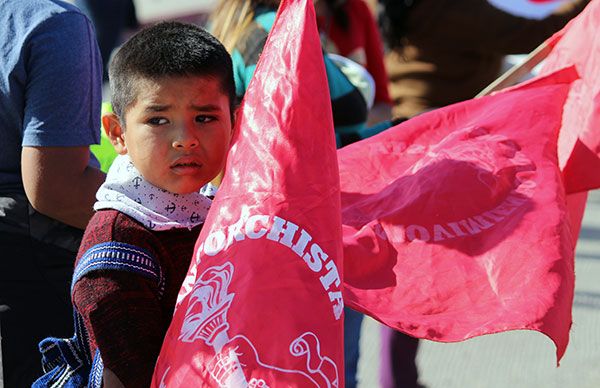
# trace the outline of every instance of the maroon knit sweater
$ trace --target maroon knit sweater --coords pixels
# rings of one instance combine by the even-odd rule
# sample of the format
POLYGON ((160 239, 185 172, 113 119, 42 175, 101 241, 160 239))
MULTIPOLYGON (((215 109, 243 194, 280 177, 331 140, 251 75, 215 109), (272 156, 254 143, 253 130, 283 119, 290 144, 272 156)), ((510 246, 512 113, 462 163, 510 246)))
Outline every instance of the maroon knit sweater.
POLYGON ((159 262, 166 281, 164 295, 159 299, 157 282, 137 274, 127 272, 110 270, 92 272, 77 282, 73 291, 73 302, 83 319, 90 336, 89 344, 92 356, 99 347, 105 367, 114 372, 126 387, 149 387, 154 367, 165 335, 172 318, 177 295, 189 268, 195 243, 200 231, 201 225, 191 229, 174 229, 166 231, 150 231, 131 218, 115 210, 104 210, 96 213, 92 218, 85 232, 79 251, 77 261, 81 258, 86 251, 97 244, 113 241, 123 242, 144 249, 155 257, 159 262))

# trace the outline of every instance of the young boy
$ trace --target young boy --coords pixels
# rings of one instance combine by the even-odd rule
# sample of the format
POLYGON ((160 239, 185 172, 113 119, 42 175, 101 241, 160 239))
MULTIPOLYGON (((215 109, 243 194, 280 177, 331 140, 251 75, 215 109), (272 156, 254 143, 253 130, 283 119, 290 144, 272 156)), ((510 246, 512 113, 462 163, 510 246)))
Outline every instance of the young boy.
POLYGON ((88 273, 73 285, 73 301, 89 334, 89 345, 92 356, 98 350, 104 364, 104 386, 149 387, 155 363, 172 316, 178 292, 189 267, 195 243, 211 201, 198 191, 222 170, 231 137, 235 89, 230 56, 218 40, 200 28, 185 24, 169 22, 158 24, 142 31, 125 43, 112 60, 109 72, 114 113, 102 117, 104 127, 119 155, 108 173, 106 182, 98 192, 94 215, 87 228, 78 255, 78 264, 89 256, 115 258, 132 255, 143 261, 150 258, 158 264, 162 273, 160 283, 139 273, 106 268, 88 273))

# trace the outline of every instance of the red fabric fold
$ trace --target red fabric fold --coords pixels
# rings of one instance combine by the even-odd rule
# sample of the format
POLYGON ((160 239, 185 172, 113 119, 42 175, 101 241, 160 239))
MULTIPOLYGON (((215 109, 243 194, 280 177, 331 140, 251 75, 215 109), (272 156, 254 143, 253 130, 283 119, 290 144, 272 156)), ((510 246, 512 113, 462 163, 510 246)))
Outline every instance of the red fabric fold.
POLYGON ((594 0, 574 19, 550 39, 549 44, 554 48, 545 60, 540 75, 546 75, 568 66, 575 66, 581 78, 575 81, 565 104, 563 120, 559 138, 558 149, 559 164, 563 173, 567 193, 575 193, 600 188, 600 76, 600 6, 600 1, 594 0))

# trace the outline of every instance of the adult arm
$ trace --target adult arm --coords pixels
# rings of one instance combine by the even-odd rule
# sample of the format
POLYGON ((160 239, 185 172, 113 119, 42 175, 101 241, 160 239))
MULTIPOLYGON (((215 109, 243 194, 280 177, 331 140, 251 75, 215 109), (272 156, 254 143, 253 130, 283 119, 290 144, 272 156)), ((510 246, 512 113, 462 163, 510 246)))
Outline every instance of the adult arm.
POLYGON ((72 226, 84 229, 92 215, 96 191, 105 179, 105 174, 98 169, 89 166, 90 152, 88 147, 24 147, 22 151, 21 166, 24 187, 28 198, 34 209, 50 217, 72 226))
POLYGON ((379 31, 369 7, 363 1, 358 1, 353 3, 356 9, 352 11, 356 13, 362 22, 360 28, 362 29, 365 39, 366 68, 373 77, 375 84, 375 99, 373 107, 369 111, 367 123, 367 127, 392 119, 392 103, 388 89, 389 79, 384 65, 383 54, 384 50, 379 31))
POLYGON ((101 97, 101 61, 92 28, 89 21, 79 12, 68 11, 53 16, 36 28, 29 38, 24 52, 27 76, 27 82, 23 118, 23 134, 21 166, 24 187, 29 200, 34 208, 44 214, 75 227, 84 228, 92 214, 95 193, 104 179, 104 174, 97 169, 89 166, 90 156, 88 146, 99 141, 101 97))
POLYGON ((352 11, 356 13, 362 22, 360 28, 362 29, 365 39, 366 68, 373 77, 375 82, 376 89, 375 98, 375 103, 387 103, 391 109, 392 102, 389 95, 388 88, 389 80, 386 71, 383 58, 384 50, 379 30, 377 26, 374 18, 368 6, 362 1, 354 2, 356 9, 352 11))

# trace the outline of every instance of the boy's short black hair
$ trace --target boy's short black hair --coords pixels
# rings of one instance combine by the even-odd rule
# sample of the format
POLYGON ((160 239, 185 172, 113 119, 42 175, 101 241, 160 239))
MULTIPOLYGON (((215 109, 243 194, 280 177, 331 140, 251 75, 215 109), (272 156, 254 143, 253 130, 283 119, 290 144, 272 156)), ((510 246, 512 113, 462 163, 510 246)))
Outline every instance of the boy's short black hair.
POLYGON ((223 93, 229 96, 232 115, 235 102, 235 87, 231 57, 223 45, 213 36, 203 29, 195 25, 177 22, 162 22, 145 29, 136 34, 123 45, 112 58, 109 68, 109 74, 113 110, 122 121, 127 107, 135 101, 137 94, 136 87, 141 79, 157 79, 173 76, 201 76, 214 77, 220 81, 223 93))

